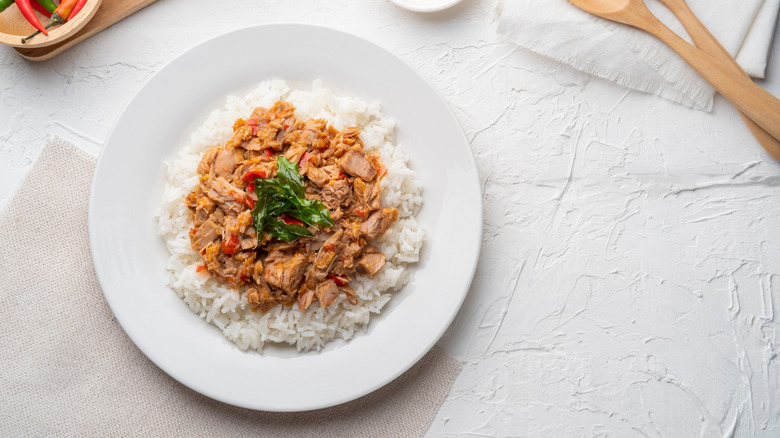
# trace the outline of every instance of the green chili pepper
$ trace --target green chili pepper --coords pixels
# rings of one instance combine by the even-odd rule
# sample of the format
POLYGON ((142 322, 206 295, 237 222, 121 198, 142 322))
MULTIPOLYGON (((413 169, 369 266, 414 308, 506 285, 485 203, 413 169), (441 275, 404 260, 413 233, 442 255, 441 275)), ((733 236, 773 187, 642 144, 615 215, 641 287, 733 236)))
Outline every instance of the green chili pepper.
POLYGON ((51 17, 51 13, 44 8, 38 1, 31 1, 30 3, 33 9, 36 11, 49 18, 51 17))
POLYGON ((7 8, 12 4, 14 3, 14 0, 0 0, 0 12, 4 11, 7 8))
POLYGON ((56 10, 57 6, 52 0, 36 0, 38 4, 40 4, 46 10, 50 13, 52 13, 56 10))

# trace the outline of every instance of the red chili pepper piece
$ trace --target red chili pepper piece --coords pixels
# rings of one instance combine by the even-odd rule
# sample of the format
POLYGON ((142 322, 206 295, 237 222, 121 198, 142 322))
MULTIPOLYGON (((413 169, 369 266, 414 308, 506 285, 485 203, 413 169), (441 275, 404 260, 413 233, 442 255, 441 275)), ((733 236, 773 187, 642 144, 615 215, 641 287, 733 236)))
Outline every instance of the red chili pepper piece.
POLYGON ((265 157, 267 158, 271 158, 273 155, 273 151, 270 149, 265 149, 265 157))
POLYGON ((288 215, 282 215, 277 218, 281 220, 286 223, 285 224, 289 225, 292 224, 302 226, 304 226, 304 223, 300 220, 295 218, 288 215))
POLYGON ((226 241, 223 240, 221 243, 221 248, 223 253, 227 255, 233 255, 238 247, 239 245, 239 239, 235 234, 231 234, 228 240, 226 241))
MULTIPOLYGON (((249 182, 246 188, 246 192, 249 194, 255 192, 255 188, 254 179, 250 182, 249 182)), ((254 199, 250 197, 252 196, 247 195, 245 198, 245 203, 252 209, 254 209, 254 199)))
POLYGON ((196 267, 196 272, 202 272, 202 271, 207 269, 206 265, 200 265, 196 267))
POLYGON ((333 274, 328 274, 328 275, 326 278, 333 280, 337 285, 338 286, 344 286, 348 283, 347 282, 339 277, 338 277, 333 274))
POLYGON ((48 32, 41 22, 38 19, 33 10, 30 0, 14 0, 25 19, 31 24, 39 31, 45 35, 48 35, 48 32))
POLYGON ((245 203, 245 199, 246 197, 244 193, 243 192, 235 191, 231 191, 231 193, 230 194, 237 203, 241 204, 245 203))
POLYGON ((251 170, 247 172, 242 176, 242 181, 251 183, 253 182, 255 178, 266 178, 267 176, 266 172, 258 170, 251 170))
POLYGON ((303 167, 313 155, 308 152, 305 152, 301 157, 298 163, 299 167, 303 167))
POLYGON ((251 132, 252 136, 256 136, 258 129, 258 120, 256 119, 250 119, 245 122, 245 124, 252 127, 252 131, 251 132))

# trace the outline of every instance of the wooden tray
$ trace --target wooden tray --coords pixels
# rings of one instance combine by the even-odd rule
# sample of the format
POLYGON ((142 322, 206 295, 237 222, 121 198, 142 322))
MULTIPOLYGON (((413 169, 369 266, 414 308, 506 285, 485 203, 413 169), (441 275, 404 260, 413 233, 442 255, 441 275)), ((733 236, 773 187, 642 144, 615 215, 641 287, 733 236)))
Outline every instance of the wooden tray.
POLYGON ((18 53, 25 58, 32 61, 42 61, 50 59, 55 56, 76 45, 84 40, 129 16, 157 0, 102 0, 101 4, 96 13, 83 28, 72 36, 58 43, 44 47, 34 48, 14 48, 18 53))

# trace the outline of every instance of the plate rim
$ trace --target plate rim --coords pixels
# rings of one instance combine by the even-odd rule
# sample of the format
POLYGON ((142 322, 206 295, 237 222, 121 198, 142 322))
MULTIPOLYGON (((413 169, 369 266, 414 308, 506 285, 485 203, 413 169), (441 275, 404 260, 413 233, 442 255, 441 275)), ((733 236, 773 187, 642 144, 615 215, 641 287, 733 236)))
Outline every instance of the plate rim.
MULTIPOLYGON (((461 124, 453 110, 435 86, 415 68, 391 51, 368 39, 350 32, 321 25, 293 22, 260 24, 231 30, 217 34, 186 49, 163 65, 142 84, 126 102, 113 124, 99 153, 90 187, 88 225, 92 261, 104 296, 115 318, 131 341, 148 359, 169 376, 185 386, 215 400, 243 408, 273 412, 299 412, 325 408, 352 401, 371 393, 393 381, 412 367, 435 346, 450 326, 461 309, 472 283, 482 249, 483 217, 483 199, 479 173, 470 143, 461 124), (457 133, 467 148, 466 164, 473 172, 475 179, 472 183, 478 195, 474 213, 476 226, 471 232, 476 239, 473 243, 474 249, 468 261, 467 279, 462 286, 463 291, 458 294, 458 301, 453 312, 447 316, 447 322, 440 327, 425 349, 418 352, 414 359, 373 385, 366 387, 350 396, 317 405, 308 405, 301 408, 279 409, 231 400, 198 386, 184 381, 166 366, 160 363, 160 358, 150 354, 133 330, 128 330, 127 323, 117 312, 111 294, 107 292, 107 271, 101 268, 103 261, 98 258, 100 252, 97 244, 95 192, 105 155, 110 148, 117 129, 126 113, 146 87, 167 68, 178 60, 189 56, 201 46, 219 39, 260 28, 282 28, 290 26, 308 28, 318 32, 330 32, 339 34, 343 37, 356 39, 371 46, 372 50, 382 52, 410 70, 437 98, 458 127, 457 133)), ((425 242, 430 242, 430 236, 426 236, 425 242)), ((212 325, 201 318, 203 324, 212 325)), ((346 342, 354 342, 354 338, 346 342)))

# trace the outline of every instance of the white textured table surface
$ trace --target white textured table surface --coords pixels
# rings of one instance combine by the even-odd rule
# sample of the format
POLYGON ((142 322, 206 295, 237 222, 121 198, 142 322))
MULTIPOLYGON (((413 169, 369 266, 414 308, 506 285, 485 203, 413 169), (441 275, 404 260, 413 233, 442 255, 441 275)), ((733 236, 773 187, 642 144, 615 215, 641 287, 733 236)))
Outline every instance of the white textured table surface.
MULTIPOLYGON (((698 112, 554 66, 499 41, 492 12, 496 0, 468 0, 445 12, 425 15, 405 11, 384 0, 303 0, 286 2, 162 0, 51 61, 39 64, 25 61, 10 48, 0 47, 0 208, 40 151, 48 135, 58 135, 96 155, 122 108, 147 79, 173 57, 208 38, 239 27, 272 22, 301 22, 332 26, 376 42, 414 66, 436 86, 455 111, 471 143, 483 183, 485 228, 481 261, 464 307, 438 346, 466 362, 463 371, 428 432, 432 436, 780 436, 780 362, 778 341, 780 300, 780 166, 763 153, 728 102, 718 97, 713 114, 698 112)), ((776 44, 764 88, 780 96, 780 51, 776 44)))

